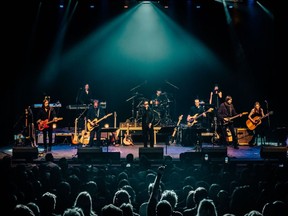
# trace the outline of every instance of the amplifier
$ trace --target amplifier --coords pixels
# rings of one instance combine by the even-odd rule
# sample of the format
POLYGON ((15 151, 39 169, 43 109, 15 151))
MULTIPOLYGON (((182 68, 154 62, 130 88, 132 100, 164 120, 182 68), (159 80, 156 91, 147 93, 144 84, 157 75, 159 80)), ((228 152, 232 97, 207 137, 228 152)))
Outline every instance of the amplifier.
MULTIPOLYGON (((36 137, 38 145, 40 143, 44 144, 43 143, 43 133, 41 132, 40 131, 36 137)), ((52 143, 55 143, 55 133, 53 133, 52 136, 52 143)), ((47 138, 47 144, 49 142, 48 139, 48 135, 47 138)))
POLYGON ((252 140, 253 134, 250 134, 248 129, 246 128, 238 128, 236 129, 238 140, 239 145, 248 145, 251 140, 252 140))

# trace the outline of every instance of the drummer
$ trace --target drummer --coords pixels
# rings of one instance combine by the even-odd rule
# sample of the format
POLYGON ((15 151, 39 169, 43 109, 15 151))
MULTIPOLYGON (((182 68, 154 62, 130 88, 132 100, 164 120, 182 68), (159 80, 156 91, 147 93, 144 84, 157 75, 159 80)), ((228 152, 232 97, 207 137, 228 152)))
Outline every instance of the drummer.
POLYGON ((158 88, 155 93, 156 94, 153 94, 150 101, 150 106, 151 104, 153 109, 157 109, 160 108, 161 102, 162 104, 165 99, 164 95, 161 89, 162 88, 158 88))

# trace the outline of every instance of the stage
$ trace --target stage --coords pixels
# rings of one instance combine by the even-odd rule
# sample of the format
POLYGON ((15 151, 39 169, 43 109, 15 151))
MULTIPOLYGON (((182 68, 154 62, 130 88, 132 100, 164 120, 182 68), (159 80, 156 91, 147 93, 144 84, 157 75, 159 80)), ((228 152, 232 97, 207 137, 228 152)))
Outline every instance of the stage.
MULTIPOLYGON (((156 143, 154 148, 144 148, 142 143, 136 143, 133 145, 127 146, 121 145, 106 145, 99 147, 91 147, 80 145, 75 145, 66 142, 53 145, 51 152, 53 154, 55 161, 57 161, 62 158, 66 158, 71 164, 76 163, 81 163, 86 162, 98 164, 109 163, 118 163, 122 161, 125 161, 128 154, 133 154, 135 162, 139 161, 140 155, 145 155, 149 159, 157 163, 161 163, 168 158, 176 162, 182 161, 201 162, 206 159, 207 160, 221 162, 225 162, 247 163, 251 162, 256 163, 268 161, 283 162, 287 157, 287 147, 279 146, 275 143, 269 143, 269 145, 259 145, 251 147, 247 145, 240 145, 239 149, 235 149, 231 146, 214 145, 210 143, 202 143, 201 148, 200 149, 195 146, 183 146, 180 144, 172 144, 168 145, 164 143, 156 143)), ((39 144, 38 147, 23 146, 9 145, 1 148, 0 158, 2 159, 5 156, 12 156, 14 163, 24 162, 31 157, 35 163, 46 161, 43 146, 39 144)))

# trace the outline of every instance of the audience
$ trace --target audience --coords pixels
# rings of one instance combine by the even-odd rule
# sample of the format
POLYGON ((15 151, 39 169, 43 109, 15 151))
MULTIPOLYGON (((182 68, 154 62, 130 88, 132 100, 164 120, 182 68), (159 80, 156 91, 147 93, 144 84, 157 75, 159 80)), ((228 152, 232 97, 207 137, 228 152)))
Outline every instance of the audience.
POLYGON ((44 162, 31 164, 28 160, 22 164, 13 164, 13 160, 7 156, 0 160, 0 167, 3 174, 1 178, 2 188, 0 195, 2 212, 9 216, 61 216, 146 216, 253 216, 288 216, 288 176, 287 163, 280 167, 276 164, 267 162, 262 164, 243 164, 239 166, 232 164, 215 165, 213 162, 202 164, 185 163, 173 164, 157 166, 147 159, 139 159, 139 163, 133 158, 133 169, 122 166, 108 166, 81 164, 71 164, 65 159, 57 161, 52 154, 47 154, 44 162))

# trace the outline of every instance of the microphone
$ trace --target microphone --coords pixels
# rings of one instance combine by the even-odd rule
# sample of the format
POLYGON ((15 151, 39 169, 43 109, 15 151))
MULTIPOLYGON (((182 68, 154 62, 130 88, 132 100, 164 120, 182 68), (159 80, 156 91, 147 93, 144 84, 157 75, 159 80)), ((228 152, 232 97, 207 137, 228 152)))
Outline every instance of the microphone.
POLYGON ((264 100, 265 103, 268 103, 267 100, 264 100))

